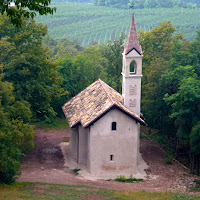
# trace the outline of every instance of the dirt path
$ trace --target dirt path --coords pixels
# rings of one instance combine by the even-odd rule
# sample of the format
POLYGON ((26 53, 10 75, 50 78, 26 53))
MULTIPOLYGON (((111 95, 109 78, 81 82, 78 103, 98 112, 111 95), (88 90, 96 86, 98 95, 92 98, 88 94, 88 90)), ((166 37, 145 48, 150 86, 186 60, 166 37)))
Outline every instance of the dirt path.
POLYGON ((187 192, 187 187, 192 185, 194 180, 196 177, 188 174, 179 164, 175 163, 168 165, 164 163, 165 155, 155 144, 150 141, 146 139, 142 139, 141 142, 140 151, 146 163, 148 164, 149 168, 147 171, 148 177, 145 181, 137 183, 122 183, 114 181, 110 181, 102 180, 93 181, 87 180, 80 176, 76 176, 71 170, 63 166, 64 162, 62 154, 59 145, 62 141, 66 141, 69 140, 69 130, 63 131, 54 131, 46 132, 43 130, 37 130, 35 137, 35 147, 33 151, 26 156, 23 160, 22 173, 18 180, 18 181, 23 182, 43 182, 59 184, 80 185, 86 185, 106 188, 109 189, 123 190, 142 191, 142 190, 151 192, 156 191, 187 192))

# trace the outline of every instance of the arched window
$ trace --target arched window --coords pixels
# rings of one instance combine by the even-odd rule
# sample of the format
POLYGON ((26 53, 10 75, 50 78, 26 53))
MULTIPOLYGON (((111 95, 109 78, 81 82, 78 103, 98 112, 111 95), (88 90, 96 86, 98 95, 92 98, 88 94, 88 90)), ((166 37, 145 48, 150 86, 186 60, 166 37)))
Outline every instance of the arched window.
POLYGON ((130 76, 132 74, 136 74, 136 72, 137 68, 136 63, 135 61, 132 61, 130 65, 130 76))
POLYGON ((113 130, 117 130, 117 123, 116 122, 112 122, 112 126, 111 129, 113 130))

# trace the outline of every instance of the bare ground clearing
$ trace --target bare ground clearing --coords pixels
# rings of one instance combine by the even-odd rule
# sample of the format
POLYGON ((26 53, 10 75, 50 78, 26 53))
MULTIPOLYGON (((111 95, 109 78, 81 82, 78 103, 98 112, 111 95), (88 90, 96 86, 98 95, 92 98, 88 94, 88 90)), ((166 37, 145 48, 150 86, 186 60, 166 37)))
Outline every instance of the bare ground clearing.
MULTIPOLYGON (((52 130, 47 132, 42 129, 37 129, 35 136, 35 147, 23 160, 22 172, 20 177, 18 179, 19 182, 42 182, 59 184, 76 185, 83 185, 106 188, 106 189, 138 191, 142 191, 155 192, 159 191, 166 192, 164 191, 179 192, 185 192, 189 193, 187 188, 193 185, 194 181, 197 177, 191 175, 183 168, 178 164, 174 162, 171 166, 164 163, 166 156, 155 144, 150 141, 146 139, 141 139, 140 151, 146 163, 148 164, 149 168, 147 171, 148 177, 146 181, 135 183, 123 183, 115 181, 98 180, 94 181, 84 179, 84 178, 79 175, 77 177, 69 168, 62 166, 64 165, 64 161, 59 145, 60 143, 69 139, 69 130, 52 130)), ((200 193, 195 193, 199 195, 200 193)))

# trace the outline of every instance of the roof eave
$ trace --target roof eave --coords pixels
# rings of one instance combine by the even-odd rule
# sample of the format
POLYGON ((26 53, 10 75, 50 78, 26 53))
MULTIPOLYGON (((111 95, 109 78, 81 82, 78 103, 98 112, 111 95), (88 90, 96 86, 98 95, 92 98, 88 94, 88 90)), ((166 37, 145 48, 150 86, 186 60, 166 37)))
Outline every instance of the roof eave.
POLYGON ((112 109, 115 107, 117 108, 125 114, 132 118, 133 119, 141 124, 145 125, 146 126, 147 126, 146 122, 141 119, 138 117, 138 118, 132 115, 123 109, 118 106, 119 105, 114 104, 111 106, 102 113, 100 114, 102 115, 100 115, 85 125, 82 126, 85 128, 87 128, 97 121, 101 118, 112 109))
POLYGON ((131 51, 135 50, 139 55, 143 56, 142 52, 139 51, 134 47, 126 53, 126 49, 125 51, 125 55, 128 55, 131 51))

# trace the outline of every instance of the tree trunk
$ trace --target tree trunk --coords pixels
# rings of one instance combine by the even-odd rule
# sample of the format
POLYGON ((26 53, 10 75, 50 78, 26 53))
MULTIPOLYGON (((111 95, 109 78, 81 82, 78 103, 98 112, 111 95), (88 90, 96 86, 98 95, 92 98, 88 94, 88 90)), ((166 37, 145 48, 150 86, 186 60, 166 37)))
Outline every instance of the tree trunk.
POLYGON ((179 149, 178 151, 179 147, 179 140, 176 136, 176 147, 175 158, 178 159, 178 153, 179 149))
POLYGON ((194 171, 194 154, 190 152, 190 173, 193 173, 194 171))
POLYGON ((148 134, 151 135, 151 127, 149 127, 148 134))
POLYGON ((196 175, 199 176, 200 174, 199 170, 200 166, 199 158, 200 158, 199 154, 197 154, 196 159, 196 175))

